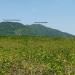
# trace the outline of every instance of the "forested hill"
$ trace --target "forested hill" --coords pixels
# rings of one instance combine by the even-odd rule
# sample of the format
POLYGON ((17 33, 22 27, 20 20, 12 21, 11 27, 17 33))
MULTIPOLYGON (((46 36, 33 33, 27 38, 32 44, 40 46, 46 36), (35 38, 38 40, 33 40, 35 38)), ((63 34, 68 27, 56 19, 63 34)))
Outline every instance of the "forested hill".
POLYGON ((49 36, 62 37, 72 36, 72 35, 58 30, 46 27, 40 24, 36 24, 26 25, 16 22, 1 22, 0 25, 0 35, 22 35, 35 36, 49 36))

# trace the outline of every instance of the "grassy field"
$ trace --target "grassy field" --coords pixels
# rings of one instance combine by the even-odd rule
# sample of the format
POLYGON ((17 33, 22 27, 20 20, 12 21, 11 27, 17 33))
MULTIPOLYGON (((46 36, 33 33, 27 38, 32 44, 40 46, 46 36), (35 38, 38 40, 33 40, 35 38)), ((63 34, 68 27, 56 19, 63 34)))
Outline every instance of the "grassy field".
POLYGON ((13 36, 11 37, 0 37, 0 75, 75 75, 75 38, 58 38, 42 37, 33 37, 17 36, 13 36))

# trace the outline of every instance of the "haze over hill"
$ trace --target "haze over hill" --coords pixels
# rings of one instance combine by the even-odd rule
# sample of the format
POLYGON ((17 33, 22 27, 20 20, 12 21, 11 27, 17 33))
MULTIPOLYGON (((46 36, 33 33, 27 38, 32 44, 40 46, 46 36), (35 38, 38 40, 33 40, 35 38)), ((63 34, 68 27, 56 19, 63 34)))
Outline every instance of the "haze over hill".
POLYGON ((72 35, 58 30, 46 27, 40 24, 36 24, 26 25, 16 22, 1 22, 0 25, 0 35, 22 35, 35 36, 50 36, 61 37, 65 37, 72 36, 72 35))

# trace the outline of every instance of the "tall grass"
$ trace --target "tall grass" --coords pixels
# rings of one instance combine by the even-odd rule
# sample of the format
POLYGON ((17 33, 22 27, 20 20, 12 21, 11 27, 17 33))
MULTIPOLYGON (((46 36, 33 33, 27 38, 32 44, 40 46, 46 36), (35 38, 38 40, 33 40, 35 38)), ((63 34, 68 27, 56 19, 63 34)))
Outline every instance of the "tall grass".
POLYGON ((3 37, 1 35, 0 40, 0 75, 75 75, 75 38, 59 38, 43 37, 36 37, 20 36, 15 36, 9 37, 11 36, 3 37))

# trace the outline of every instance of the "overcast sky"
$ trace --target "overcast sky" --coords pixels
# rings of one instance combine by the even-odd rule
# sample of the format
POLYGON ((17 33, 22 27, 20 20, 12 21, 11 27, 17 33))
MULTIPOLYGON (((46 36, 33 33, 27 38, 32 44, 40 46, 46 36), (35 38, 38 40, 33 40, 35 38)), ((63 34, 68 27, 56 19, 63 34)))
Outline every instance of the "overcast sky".
POLYGON ((75 34, 75 0, 0 0, 0 19, 2 22, 2 19, 20 19, 22 23, 27 24, 31 24, 36 21, 48 21, 49 23, 45 25, 50 27, 53 28, 58 29, 62 31, 70 33, 75 34))

